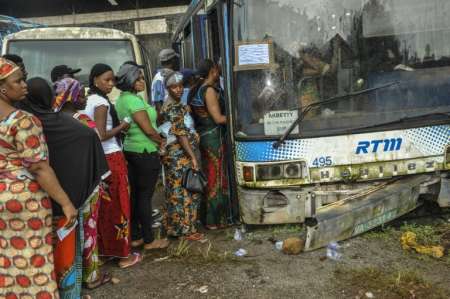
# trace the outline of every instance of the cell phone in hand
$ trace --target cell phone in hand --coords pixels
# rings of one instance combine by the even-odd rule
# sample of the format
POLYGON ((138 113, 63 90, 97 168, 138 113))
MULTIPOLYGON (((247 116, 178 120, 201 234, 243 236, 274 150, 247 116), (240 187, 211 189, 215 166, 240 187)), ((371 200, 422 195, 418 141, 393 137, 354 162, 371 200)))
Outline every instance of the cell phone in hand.
POLYGON ((127 117, 124 118, 123 121, 129 124, 133 121, 132 120, 131 118, 127 116, 127 117))
POLYGON ((57 230, 57 235, 60 241, 61 241, 67 237, 75 228, 78 224, 78 220, 74 221, 72 225, 69 227, 68 228, 66 227, 65 226, 57 230))

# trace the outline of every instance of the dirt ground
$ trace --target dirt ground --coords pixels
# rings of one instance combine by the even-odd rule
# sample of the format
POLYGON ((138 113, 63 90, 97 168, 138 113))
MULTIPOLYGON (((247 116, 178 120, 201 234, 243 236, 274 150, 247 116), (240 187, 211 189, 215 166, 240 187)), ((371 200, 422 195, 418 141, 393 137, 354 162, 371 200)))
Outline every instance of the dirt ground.
POLYGON ((228 298, 450 298, 450 260, 448 249, 444 257, 438 259, 403 250, 400 243, 401 232, 412 230, 417 233, 419 239, 429 243, 450 242, 450 213, 439 216, 429 216, 417 218, 413 215, 396 221, 392 224, 341 243, 343 258, 337 262, 326 258, 326 248, 294 256, 286 255, 276 249, 270 238, 280 240, 299 235, 303 227, 291 225, 250 228, 244 235, 244 241, 235 241, 233 237, 236 228, 207 233, 208 242, 204 243, 173 242, 168 250, 146 252, 144 261, 131 269, 121 270, 113 263, 106 264, 102 269, 111 273, 121 281, 116 285, 108 285, 89 293, 94 298, 228 298), (233 253, 241 247, 249 252, 246 257, 236 257, 233 253))

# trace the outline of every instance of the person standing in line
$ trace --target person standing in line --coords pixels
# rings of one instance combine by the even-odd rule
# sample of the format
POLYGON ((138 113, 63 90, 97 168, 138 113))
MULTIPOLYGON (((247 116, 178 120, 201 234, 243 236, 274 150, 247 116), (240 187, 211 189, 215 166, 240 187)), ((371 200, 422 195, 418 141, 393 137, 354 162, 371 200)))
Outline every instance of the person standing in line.
POLYGON ((162 108, 162 114, 164 121, 170 124, 169 134, 174 136, 174 141, 167 145, 167 153, 164 157, 167 203, 167 213, 165 219, 165 227, 168 235, 174 237, 183 237, 189 240, 200 240, 205 237, 197 231, 198 210, 201 200, 201 194, 189 191, 182 186, 182 181, 184 173, 189 169, 200 170, 200 166, 197 153, 199 142, 199 137, 194 128, 186 125, 185 119, 189 112, 189 108, 180 101, 183 93, 183 75, 178 72, 173 72, 166 75, 165 82, 165 86, 168 92, 168 96, 162 108))
POLYGON ((156 129, 157 113, 154 107, 153 107, 137 94, 145 90, 145 82, 141 66, 129 63, 124 63, 120 68, 117 74, 117 86, 122 92, 116 102, 116 106, 119 118, 123 121, 127 119, 130 123, 130 128, 125 135, 124 148, 125 156, 128 162, 128 173, 131 190, 131 216, 132 223, 131 227, 132 241, 132 246, 137 247, 144 246, 144 249, 148 250, 168 247, 169 243, 167 239, 161 239, 155 240, 152 231, 152 198, 161 168, 159 153, 159 148, 164 147, 165 141, 160 135, 156 129))
POLYGON ((28 72, 26 70, 22 57, 19 56, 14 54, 6 54, 2 56, 3 58, 12 62, 18 66, 21 70, 23 74, 24 78, 25 82, 26 81, 28 76, 28 72))
POLYGON ((159 113, 164 102, 167 96, 167 92, 164 83, 164 73, 170 71, 178 71, 180 66, 179 55, 172 49, 162 49, 158 55, 161 66, 161 68, 154 77, 152 83, 151 92, 151 96, 152 104, 156 109, 158 113, 159 113))
POLYGON ((74 78, 74 75, 80 72, 81 70, 80 68, 76 69, 71 68, 66 65, 57 65, 52 69, 51 74, 51 79, 53 83, 65 78, 74 78))
POLYGON ((225 126, 227 122, 224 99, 219 85, 220 75, 218 66, 212 61, 207 59, 201 62, 197 71, 201 79, 198 84, 192 91, 188 101, 192 109, 197 131, 200 135, 200 148, 202 156, 202 160, 203 170, 208 179, 203 208, 205 214, 202 219, 207 229, 214 229, 221 228, 227 225, 231 222, 231 205, 228 193, 228 181, 226 153, 226 137, 225 126))
MULTIPOLYGON (((81 291, 83 270, 83 252, 86 244, 92 243, 84 236, 90 236, 88 232, 83 232, 84 228, 86 211, 96 195, 98 186, 102 180, 109 172, 106 160, 98 137, 92 129, 87 128, 65 113, 53 112, 52 103, 54 99, 54 90, 44 78, 33 78, 27 81, 29 92, 26 99, 21 102, 22 109, 32 113, 41 120, 50 154, 49 160, 63 189, 67 192, 76 208, 79 208, 78 225, 64 238, 58 237, 54 239, 54 251, 55 271, 61 298, 78 298, 81 291)), ((52 205, 54 231, 62 229, 64 219, 60 210, 57 205, 52 205)), ((103 275, 96 282, 98 287, 101 281, 108 282, 108 276, 103 275)))
POLYGON ((41 123, 38 118, 29 113, 15 108, 13 104, 24 99, 27 93, 27 88, 22 71, 12 62, 0 57, 0 133, 0 190, 0 245, 2 256, 2 266, 0 270, 1 293, 7 296, 18 297, 24 294, 24 290, 30 297, 59 298, 58 286, 54 274, 54 258, 52 244, 53 235, 52 230, 52 206, 50 197, 61 207, 62 213, 65 217, 63 221, 64 227, 70 227, 75 224, 77 217, 77 211, 66 192, 62 188, 52 168, 48 162, 48 151, 41 123), (39 267, 39 273, 35 272, 39 267))
POLYGON ((191 69, 184 69, 180 71, 183 76, 183 85, 184 89, 183 90, 183 94, 181 98, 181 101, 183 105, 187 105, 188 104, 188 100, 189 94, 192 88, 196 86, 198 79, 198 78, 195 71, 191 69))
MULTIPOLYGON (((86 202, 80 210, 82 214, 83 218, 84 248, 83 246, 83 272, 82 279, 84 287, 91 290, 111 282, 111 275, 105 273, 101 274, 98 253, 98 213, 101 201, 108 200, 109 196, 105 192, 103 186, 103 180, 101 180, 86 202)), ((71 78, 65 78, 56 82, 55 86, 56 94, 53 104, 53 109, 56 113, 60 111, 69 115, 91 129, 97 130, 95 123, 87 115, 77 112, 86 108, 87 99, 84 94, 84 88, 79 81, 71 78)), ((105 172, 107 169, 107 162, 103 157, 105 172)), ((107 175, 102 176, 107 178, 107 175)))
POLYGON ((88 97, 87 105, 85 110, 81 112, 87 115, 94 120, 108 163, 112 175, 107 179, 108 187, 108 192, 110 196, 110 201, 102 201, 99 210, 99 221, 98 226, 100 238, 99 241, 99 251, 101 255, 106 256, 120 258, 119 266, 123 269, 134 265, 142 260, 142 256, 137 253, 131 254, 130 233, 130 202, 128 176, 128 171, 125 158, 122 151, 120 135, 129 128, 128 122, 120 122, 114 106, 109 100, 108 95, 112 90, 115 84, 115 79, 113 71, 111 67, 105 64, 95 64, 91 70, 89 80, 90 95, 88 97))

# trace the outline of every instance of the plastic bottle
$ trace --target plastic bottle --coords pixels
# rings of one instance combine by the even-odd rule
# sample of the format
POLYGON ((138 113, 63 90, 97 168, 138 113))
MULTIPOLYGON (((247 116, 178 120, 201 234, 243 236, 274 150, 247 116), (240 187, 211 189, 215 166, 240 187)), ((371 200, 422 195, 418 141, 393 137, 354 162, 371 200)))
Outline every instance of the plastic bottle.
POLYGON ((327 258, 337 261, 341 260, 342 259, 341 246, 336 242, 330 242, 327 247, 326 252, 327 258))
POLYGON ((243 235, 240 229, 238 227, 235 231, 234 238, 234 240, 239 241, 241 241, 243 239, 243 235))
POLYGON ((283 241, 277 241, 275 244, 275 248, 279 251, 281 251, 283 247, 283 241))

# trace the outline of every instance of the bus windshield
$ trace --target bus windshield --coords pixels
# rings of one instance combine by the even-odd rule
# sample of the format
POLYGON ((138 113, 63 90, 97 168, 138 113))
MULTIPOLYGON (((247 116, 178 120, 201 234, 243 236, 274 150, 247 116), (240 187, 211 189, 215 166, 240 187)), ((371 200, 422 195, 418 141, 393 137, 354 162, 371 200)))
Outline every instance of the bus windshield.
POLYGON ((235 102, 234 107, 236 134, 241 137, 273 137, 282 135, 303 108, 322 101, 324 105, 315 105, 292 134, 304 136, 319 136, 342 133, 386 123, 393 123, 400 119, 410 119, 450 111, 450 18, 446 15, 450 8, 450 2, 445 0, 234 0, 233 23, 234 42, 236 50, 234 66, 235 102), (268 45, 271 55, 266 54, 260 45, 268 45), (344 95, 341 100, 328 102, 327 99, 344 95), (251 67, 244 67, 247 61, 257 62, 251 67))
POLYGON ((39 76, 50 80, 50 74, 53 66, 65 64, 72 68, 82 68, 81 72, 76 75, 79 80, 86 84, 87 83, 90 70, 95 63, 105 63, 111 66, 116 73, 122 63, 131 60, 135 61, 131 40, 11 40, 8 45, 7 53, 19 54, 23 59, 30 77, 39 76))

